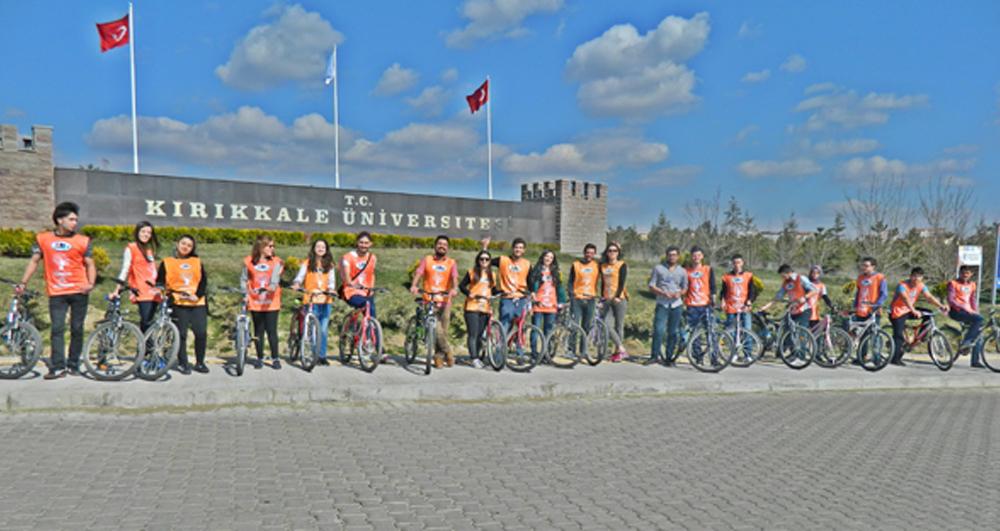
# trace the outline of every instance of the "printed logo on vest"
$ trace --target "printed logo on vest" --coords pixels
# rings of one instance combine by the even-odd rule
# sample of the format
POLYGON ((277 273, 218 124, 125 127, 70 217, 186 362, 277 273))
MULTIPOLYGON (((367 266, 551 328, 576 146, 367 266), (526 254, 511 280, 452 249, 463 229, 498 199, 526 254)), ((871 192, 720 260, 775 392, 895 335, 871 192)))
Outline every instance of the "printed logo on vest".
POLYGON ((72 246, 69 242, 58 240, 51 243, 51 248, 56 251, 65 252, 71 250, 72 246))

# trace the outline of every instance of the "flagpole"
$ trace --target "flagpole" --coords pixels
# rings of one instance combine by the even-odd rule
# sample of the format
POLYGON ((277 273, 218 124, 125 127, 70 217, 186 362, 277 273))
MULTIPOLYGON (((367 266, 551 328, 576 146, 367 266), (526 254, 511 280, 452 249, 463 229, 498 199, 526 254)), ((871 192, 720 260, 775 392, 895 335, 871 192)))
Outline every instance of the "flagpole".
POLYGON ((486 105, 487 117, 487 129, 488 151, 488 199, 493 200, 492 161, 492 135, 491 112, 491 103, 493 98, 492 89, 489 82, 490 78, 487 74, 486 78, 487 82, 487 101, 486 105))
POLYGON ((135 41, 135 28, 133 7, 133 3, 129 1, 129 25, 128 29, 129 33, 130 62, 131 92, 132 135, 133 151, 133 173, 138 174, 139 170, 138 148, 137 137, 136 94, 135 67, 134 45, 135 41))
POLYGON ((337 47, 335 44, 333 52, 333 63, 334 67, 333 86, 333 109, 335 132, 334 130, 335 144, 335 188, 340 189, 339 156, 339 116, 338 93, 338 84, 337 63, 337 47))

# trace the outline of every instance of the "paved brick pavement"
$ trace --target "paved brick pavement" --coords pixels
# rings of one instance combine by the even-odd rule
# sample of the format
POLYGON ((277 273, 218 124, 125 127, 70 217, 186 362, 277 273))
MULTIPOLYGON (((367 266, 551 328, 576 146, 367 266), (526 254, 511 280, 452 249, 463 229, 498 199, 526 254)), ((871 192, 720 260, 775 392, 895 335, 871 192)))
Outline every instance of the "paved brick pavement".
POLYGON ((978 529, 995 527, 999 517, 1000 391, 941 390, 569 400, 512 403, 327 406, 225 410, 200 413, 135 415, 29 414, 0 416, 0 437, 6 448, 0 492, 2 529, 525 529, 978 529))

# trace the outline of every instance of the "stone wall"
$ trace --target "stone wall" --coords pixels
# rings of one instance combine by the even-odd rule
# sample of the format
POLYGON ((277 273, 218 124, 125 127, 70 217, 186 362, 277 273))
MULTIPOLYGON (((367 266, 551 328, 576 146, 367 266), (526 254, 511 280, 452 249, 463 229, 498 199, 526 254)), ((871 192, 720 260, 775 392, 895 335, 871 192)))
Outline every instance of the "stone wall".
POLYGON ((52 127, 33 125, 31 137, 20 136, 16 126, 3 124, 0 127, 0 182, 4 191, 0 194, 0 227, 21 227, 36 229, 52 226, 51 215, 54 204, 54 171, 52 153, 52 127))
POLYGON ((579 254, 587 243, 592 243, 598 246, 600 253, 606 243, 607 223, 607 184, 573 180, 556 180, 522 184, 522 202, 534 202, 554 205, 556 209, 556 231, 562 252, 579 254))

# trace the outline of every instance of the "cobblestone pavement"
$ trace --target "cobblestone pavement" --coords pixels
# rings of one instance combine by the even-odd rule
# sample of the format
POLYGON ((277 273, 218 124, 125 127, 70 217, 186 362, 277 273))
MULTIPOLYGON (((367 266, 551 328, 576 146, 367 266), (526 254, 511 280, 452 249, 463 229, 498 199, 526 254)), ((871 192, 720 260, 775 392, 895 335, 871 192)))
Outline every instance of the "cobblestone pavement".
POLYGON ((193 529, 407 529, 411 528, 704 529, 970 529, 995 528, 1000 514, 1000 419, 1000 391, 938 391, 775 394, 442 405, 235 409, 196 413, 139 415, 33 414, 0 416, 0 438, 6 448, 0 492, 2 529, 193 529))

